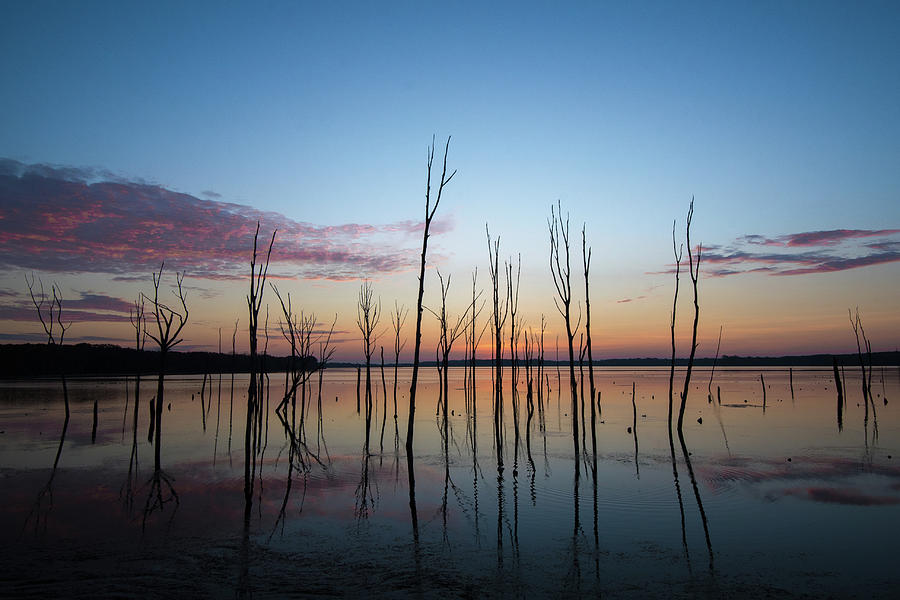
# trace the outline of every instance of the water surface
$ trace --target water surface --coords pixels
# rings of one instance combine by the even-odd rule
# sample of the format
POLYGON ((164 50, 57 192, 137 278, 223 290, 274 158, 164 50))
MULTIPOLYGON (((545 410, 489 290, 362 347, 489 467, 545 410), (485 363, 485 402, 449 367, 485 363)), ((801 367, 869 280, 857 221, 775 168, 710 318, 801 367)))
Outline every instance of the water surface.
POLYGON ((364 388, 358 414, 356 369, 326 371, 320 397, 316 378, 286 417, 303 450, 295 453, 275 408, 284 393, 284 374, 270 374, 249 523, 244 519, 244 448, 248 376, 166 377, 161 456, 163 479, 154 478, 149 402, 156 394, 156 377, 142 377, 136 432, 134 426, 135 378, 68 380, 71 415, 66 427, 60 380, 0 382, 0 559, 3 593, 16 597, 53 596, 113 597, 161 594, 287 596, 372 594, 430 596, 610 595, 615 596, 888 596, 899 583, 893 552, 900 529, 900 462, 896 398, 900 389, 900 372, 894 367, 873 373, 873 407, 864 407, 859 371, 847 370, 840 428, 832 370, 796 369, 785 369, 718 369, 709 388, 709 370, 695 370, 685 418, 684 442, 667 434, 668 369, 599 369, 597 387, 602 396, 593 428, 588 397, 582 422, 580 396, 574 437, 570 389, 561 389, 554 366, 530 418, 524 380, 518 384, 518 420, 508 379, 505 383, 499 450, 493 416, 491 369, 478 369, 474 406, 463 385, 463 369, 451 369, 448 427, 437 412, 440 387, 434 369, 420 371, 413 469, 415 488, 411 497, 405 442, 410 370, 400 369, 395 426, 392 370, 373 370, 373 412, 366 423, 364 388), (98 407, 98 427, 92 433, 94 400, 98 407))

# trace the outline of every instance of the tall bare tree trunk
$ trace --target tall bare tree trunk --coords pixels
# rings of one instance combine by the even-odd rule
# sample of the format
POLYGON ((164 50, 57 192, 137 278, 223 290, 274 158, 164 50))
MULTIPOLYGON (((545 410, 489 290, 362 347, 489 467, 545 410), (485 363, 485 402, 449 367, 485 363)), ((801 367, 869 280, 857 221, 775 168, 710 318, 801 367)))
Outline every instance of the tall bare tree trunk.
POLYGON ((696 263, 694 259, 693 252, 690 243, 690 230, 693 213, 693 197, 689 209, 686 222, 686 242, 689 260, 689 272, 693 288, 694 317, 692 331, 692 341, 681 398, 677 427, 679 432, 682 432, 684 414, 688 395, 693 364, 697 347, 697 332, 699 316, 698 291, 699 270, 702 250, 701 244, 697 246, 696 263))
MULTIPOLYGON (((441 179, 436 200, 434 206, 430 206, 431 182, 431 173, 434 154, 434 138, 428 152, 426 178, 425 209, 425 217, 417 299, 413 370, 411 381, 406 448, 408 457, 412 458, 413 450, 413 444, 416 395, 421 344, 421 330, 427 247, 431 223, 440 202, 444 188, 456 174, 456 169, 447 178, 446 173, 450 137, 448 137, 445 147, 441 179)), ((410 484, 411 494, 413 483, 412 464, 410 461, 410 484)), ((411 499, 411 508, 415 501, 411 499)))
POLYGON ((551 219, 548 223, 550 238, 550 266, 553 279, 557 292, 557 296, 554 301, 558 310, 563 317, 565 322, 569 359, 569 368, 572 408, 573 441, 575 461, 576 478, 580 470, 580 457, 578 441, 578 407, 577 384, 575 374, 575 368, 574 337, 578 324, 572 327, 571 310, 571 299, 569 227, 568 217, 562 223, 561 204, 557 203, 560 213, 558 219, 551 204, 551 219), (560 246, 562 242, 564 257, 560 258, 560 246))

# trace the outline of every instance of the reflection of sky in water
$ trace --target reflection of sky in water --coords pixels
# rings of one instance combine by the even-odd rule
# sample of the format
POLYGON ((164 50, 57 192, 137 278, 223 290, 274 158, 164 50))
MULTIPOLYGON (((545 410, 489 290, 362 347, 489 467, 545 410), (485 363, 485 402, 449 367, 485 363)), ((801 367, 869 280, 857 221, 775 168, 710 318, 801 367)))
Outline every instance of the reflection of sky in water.
MULTIPOLYGON (((293 469, 286 503, 288 449, 281 423, 271 415, 251 522, 253 558, 248 577, 263 592, 301 561, 322 591, 409 591, 415 587, 417 568, 433 577, 426 585, 459 593, 519 586, 548 593, 562 591, 661 592, 671 585, 689 591, 709 574, 702 520, 679 444, 675 444, 685 521, 684 541, 666 430, 666 370, 604 370, 599 377, 602 414, 597 425, 596 514, 590 461, 583 456, 576 501, 569 399, 557 389, 553 368, 542 430, 537 412, 527 432, 524 393, 518 450, 508 406, 502 479, 498 479, 492 430, 489 370, 482 370, 478 389, 477 464, 475 470, 462 388, 451 383, 449 465, 445 499, 445 464, 436 414, 437 381, 432 369, 423 372, 416 428, 416 497, 421 543, 418 564, 412 554, 406 459, 403 454, 408 390, 399 389, 399 452, 395 452, 392 387, 388 370, 388 409, 381 452, 383 401, 380 374, 376 369, 365 518, 359 520, 365 420, 356 414, 356 370, 328 372, 323 390, 321 435, 314 387, 308 400, 305 442, 328 468, 314 464, 306 474, 293 469), (631 381, 636 384, 639 477, 635 465, 631 381), (363 582, 347 583, 340 570, 362 574, 363 582), (328 560, 338 564, 338 571, 323 572, 328 560)), ((33 515, 35 498, 48 481, 64 419, 59 382, 5 382, 0 388, 3 559, 21 569, 22 595, 61 591, 34 583, 47 575, 34 562, 58 549, 60 570, 121 571, 125 589, 143 589, 138 573, 162 546, 175 549, 158 564, 192 579, 197 592, 206 594, 242 585, 238 545, 243 517, 243 427, 247 377, 236 377, 231 445, 228 439, 231 375, 207 385, 206 431, 201 420, 200 377, 174 377, 167 380, 161 460, 180 501, 142 520, 152 465, 152 448, 147 442, 149 402, 155 393, 155 378, 143 378, 132 508, 125 505, 133 420, 134 380, 70 380, 72 414, 52 489, 52 505, 33 515), (100 407, 97 444, 90 444, 94 398, 100 407)), ((882 383, 876 370, 878 437, 874 438, 875 414, 865 424, 858 376, 847 371, 848 398, 843 433, 836 428, 836 402, 830 370, 795 370, 793 400, 786 371, 767 371, 765 414, 758 370, 718 370, 712 391, 721 385, 723 406, 706 402, 708 371, 697 371, 685 420, 685 433, 715 555, 713 591, 739 594, 744 586, 811 591, 850 590, 861 581, 890 583, 889 550, 900 509, 900 466, 897 462, 898 421, 893 407, 880 397, 898 395, 896 372, 882 383)), ((273 374, 268 405, 274 409, 284 380, 273 374)), ((591 449, 590 424, 583 444, 591 449)))

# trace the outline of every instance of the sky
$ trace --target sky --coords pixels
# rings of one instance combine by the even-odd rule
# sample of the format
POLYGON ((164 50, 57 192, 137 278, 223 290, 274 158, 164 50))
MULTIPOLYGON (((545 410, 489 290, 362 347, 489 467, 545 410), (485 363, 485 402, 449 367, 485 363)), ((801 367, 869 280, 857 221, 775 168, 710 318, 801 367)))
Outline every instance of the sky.
MULTIPOLYGON (((357 361, 363 355, 355 307, 361 283, 371 281, 382 308, 379 344, 391 355, 390 313, 396 302, 414 310, 423 219, 427 147, 436 140, 434 188, 449 135, 448 169, 458 172, 445 189, 429 242, 425 305, 439 309, 438 269, 451 283, 447 307, 454 317, 465 311, 477 266, 477 287, 489 295, 487 225, 503 260, 522 261, 519 312, 527 329, 546 319, 548 347, 565 334, 550 273, 547 221, 557 201, 571 221, 574 312, 584 309, 581 231, 593 253, 589 281, 595 357, 667 356, 674 285, 672 227, 683 245, 687 208, 694 198, 691 245, 701 244, 699 356, 713 356, 722 326, 722 354, 796 354, 855 350, 847 311, 858 307, 874 350, 895 350, 900 344, 900 12, 897 2, 533 3, 206 3, 36 2, 0 4, 0 343, 45 340, 24 277, 60 286, 70 342, 133 344, 128 309, 139 294, 152 292, 152 273, 165 260, 164 294, 183 270, 190 314, 181 348, 229 350, 237 320, 237 351, 246 351, 249 262, 257 220, 265 240, 277 229, 270 273, 280 292, 325 326, 335 321, 336 359, 357 361)), ((689 352, 692 299, 684 269, 677 312, 679 356, 689 352)), ((281 352, 278 302, 270 286, 266 291, 272 352, 281 352)), ((433 357, 437 329, 433 315, 424 312, 423 356, 433 357)), ((411 356, 414 316, 404 327, 404 359, 411 356)))

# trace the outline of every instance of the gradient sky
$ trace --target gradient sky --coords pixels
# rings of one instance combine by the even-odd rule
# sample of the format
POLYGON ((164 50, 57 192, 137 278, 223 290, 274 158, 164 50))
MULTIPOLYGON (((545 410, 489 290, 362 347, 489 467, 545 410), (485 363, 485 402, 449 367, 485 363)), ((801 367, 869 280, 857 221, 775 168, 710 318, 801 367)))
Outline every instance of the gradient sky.
MULTIPOLYGON (((848 351, 855 346, 846 311, 858 305, 875 350, 894 350, 900 335, 900 7, 896 2, 691 3, 548 4, 294 3, 118 3, 6 2, 0 9, 0 341, 40 340, 40 328, 25 293, 24 273, 60 283, 73 324, 69 340, 129 342, 127 305, 150 286, 150 273, 161 260, 186 271, 191 313, 184 348, 213 348, 222 327, 226 347, 237 318, 246 349, 246 274, 255 221, 279 230, 271 266, 279 288, 324 322, 338 316, 339 358, 356 360, 361 354, 354 301, 362 278, 371 278, 387 316, 395 300, 414 305, 427 147, 435 133, 439 145, 451 134, 449 166, 459 170, 440 205, 428 261, 452 277, 451 312, 462 311, 476 265, 481 288, 488 286, 485 222, 500 239, 503 257, 522 255, 521 313, 532 327, 547 315, 551 341, 563 327, 552 303, 546 220, 557 199, 570 214, 573 238, 585 227, 593 250, 592 307, 596 353, 602 356, 666 356, 673 284, 671 230, 675 218, 681 240, 689 199, 696 198, 692 240, 702 243, 700 355, 713 355, 719 326, 724 324, 723 354, 780 354, 848 351)), ((689 294, 684 293, 680 349, 689 347, 689 294)), ((433 356, 434 322, 426 312, 425 357, 433 356)), ((426 305, 437 302, 437 279, 431 270, 426 279, 426 305)))

